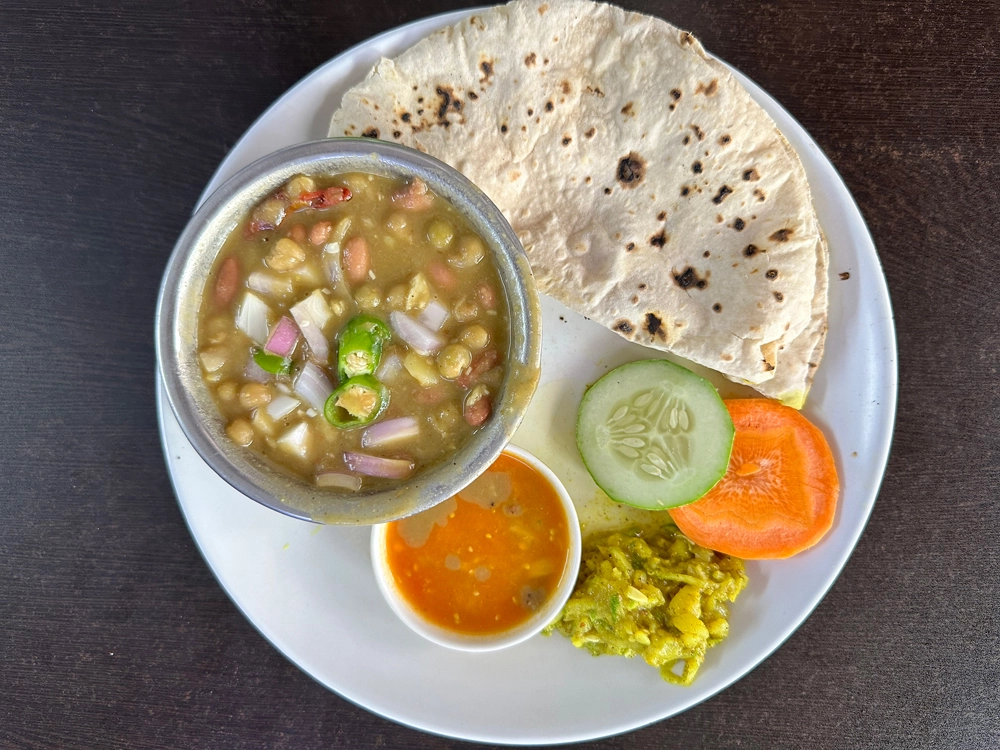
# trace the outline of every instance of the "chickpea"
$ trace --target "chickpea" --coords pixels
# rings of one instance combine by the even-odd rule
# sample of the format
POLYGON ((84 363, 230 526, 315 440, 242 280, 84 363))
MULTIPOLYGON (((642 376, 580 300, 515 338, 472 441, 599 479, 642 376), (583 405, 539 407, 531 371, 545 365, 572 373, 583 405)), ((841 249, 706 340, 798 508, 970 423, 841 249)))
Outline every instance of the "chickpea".
POLYGON ((261 383, 249 383, 241 389, 239 396, 239 401, 242 406, 247 409, 251 409, 268 404, 273 399, 273 394, 269 386, 261 383))
POLYGON ((408 219, 406 214, 399 211, 393 211, 387 218, 387 225, 390 230, 396 233, 402 233, 408 228, 408 219))
POLYGON ((448 222, 441 219, 434 219, 429 225, 427 229, 427 237, 433 246, 439 249, 443 249, 447 247, 452 243, 454 236, 454 227, 448 222))
POLYGON ((458 377, 466 368, 470 366, 472 359, 472 354, 468 348, 460 344, 452 344, 447 346, 438 354, 437 359, 438 369, 443 378, 452 380, 458 377))
POLYGON ((315 180, 309 176, 303 175, 296 175, 289 180, 285 187, 285 192, 292 200, 296 199, 303 193, 316 191, 317 187, 315 180))
POLYGON ((460 322, 467 322, 478 317, 479 311, 478 305, 473 301, 468 300, 466 297, 462 297, 455 305, 453 313, 456 319, 460 322))
POLYGON ((279 272, 291 270, 305 261, 306 257, 304 249, 297 243, 293 240, 288 238, 283 238, 278 240, 274 247, 266 258, 266 262, 269 267, 279 272))
POLYGON ((490 338, 488 333, 484 327, 477 324, 473 324, 463 329, 459 336, 459 340, 472 350, 480 350, 484 348, 488 345, 490 338))
POLYGON ((217 390, 217 394, 220 399, 224 401, 231 401, 236 398, 238 392, 236 383, 232 381, 225 381, 218 386, 217 390))
POLYGON ((461 413, 455 403, 451 402, 447 402, 430 415, 429 419, 433 427, 443 436, 445 436, 452 432, 458 424, 461 417, 461 413))
POLYGON ((397 284, 389 289, 385 299, 386 304, 390 309, 397 310, 402 310, 405 308, 408 290, 406 286, 402 284, 397 284))
POLYGON ((481 262, 485 256, 486 250, 482 242, 478 237, 472 236, 465 236, 460 240, 457 252, 453 254, 449 257, 448 262, 457 267, 461 268, 465 268, 473 266, 481 262))
POLYGON ((381 293, 377 286, 371 283, 367 283, 360 287, 355 294, 355 299, 356 303, 360 309, 366 312, 372 312, 381 304, 382 300, 381 293))
POLYGON ((252 443, 255 436, 254 430, 249 420, 241 417, 236 419, 227 426, 226 431, 228 436, 237 444, 246 447, 252 443))

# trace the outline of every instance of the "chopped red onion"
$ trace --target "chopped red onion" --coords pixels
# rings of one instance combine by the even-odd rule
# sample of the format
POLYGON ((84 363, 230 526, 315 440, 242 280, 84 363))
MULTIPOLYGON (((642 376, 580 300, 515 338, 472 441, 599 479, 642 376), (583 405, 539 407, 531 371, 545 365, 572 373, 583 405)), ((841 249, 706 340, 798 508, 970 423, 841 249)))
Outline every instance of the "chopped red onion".
POLYGON ((379 446, 401 440, 419 436, 419 426, 416 419, 412 417, 402 417, 377 423, 366 429, 362 435, 361 443, 363 447, 367 448, 379 446))
POLYGON ((408 477, 413 471, 415 467, 414 462, 403 459, 392 459, 356 452, 348 452, 343 453, 344 460, 350 470, 362 475, 385 478, 402 479, 408 477))
POLYGON ((383 382, 389 382, 395 379, 403 370, 403 363, 400 357, 394 352, 383 358, 376 372, 376 377, 383 382))
POLYGON ((287 395, 279 395, 270 402, 265 408, 265 410, 269 417, 275 420, 281 419, 296 409, 301 403, 299 400, 287 395))
POLYGON ((290 356, 296 345, 299 337, 299 330, 294 321, 287 316, 283 316, 273 330, 264 347, 265 351, 284 357, 290 356))
POLYGON ((449 315, 449 311, 441 303, 436 300, 431 300, 425 307, 419 316, 417 320, 431 330, 436 332, 440 330, 449 315))
POLYGON ((267 304, 248 291, 244 296, 236 316, 236 327, 258 344, 262 345, 268 340, 268 319, 271 315, 271 311, 267 304))
POLYGON ((244 370, 244 377, 248 380, 260 383, 267 383, 273 381, 274 376, 263 369, 257 363, 251 355, 244 370))
POLYGON ((315 478, 316 485, 320 487, 331 487, 348 490, 356 492, 361 488, 362 482, 361 478, 347 474, 332 472, 317 474, 315 478))
POLYGON ((390 324, 397 335, 415 351, 423 356, 435 353, 445 345, 445 339, 412 318, 399 311, 393 311, 390 315, 390 324))
POLYGON ((306 362, 294 384, 294 388, 297 394, 320 413, 324 411, 325 403, 334 390, 332 385, 322 368, 311 362, 306 362))
POLYGON ((322 330, 332 315, 329 307, 320 290, 315 290, 313 293, 290 308, 290 312, 298 325, 309 347, 312 357, 323 364, 327 363, 329 358, 329 345, 326 337, 322 330))

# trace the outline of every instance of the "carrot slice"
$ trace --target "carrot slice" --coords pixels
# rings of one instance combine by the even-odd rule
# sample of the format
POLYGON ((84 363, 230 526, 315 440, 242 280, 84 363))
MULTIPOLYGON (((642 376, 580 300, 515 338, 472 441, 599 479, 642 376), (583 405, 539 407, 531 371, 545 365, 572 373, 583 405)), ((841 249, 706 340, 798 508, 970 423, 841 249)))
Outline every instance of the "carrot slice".
POLYGON ((724 401, 737 430, 727 472, 714 488, 698 501, 669 511, 680 530, 697 544, 727 554, 746 559, 786 558, 810 547, 823 537, 832 526, 839 492, 839 482, 832 452, 822 432, 796 410, 767 399, 737 399, 724 401))

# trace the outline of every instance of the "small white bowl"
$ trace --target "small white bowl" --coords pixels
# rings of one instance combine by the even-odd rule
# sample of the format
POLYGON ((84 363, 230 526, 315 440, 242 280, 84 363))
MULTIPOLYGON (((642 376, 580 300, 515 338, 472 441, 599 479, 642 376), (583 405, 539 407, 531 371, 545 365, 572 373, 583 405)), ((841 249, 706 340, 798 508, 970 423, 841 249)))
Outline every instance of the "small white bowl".
POLYGON ((506 631, 487 635, 471 635, 454 632, 429 622, 413 609, 397 588, 387 561, 385 547, 388 524, 373 525, 371 539, 371 553, 373 566, 378 586, 393 612, 415 632, 436 644, 461 651, 482 652, 498 650, 518 644, 538 633, 556 618, 573 591, 581 562, 582 540, 578 516, 572 500, 559 479, 550 469, 531 453, 509 444, 503 452, 522 460, 542 475, 556 491, 566 515, 569 537, 569 549, 561 577, 554 593, 530 619, 506 631))

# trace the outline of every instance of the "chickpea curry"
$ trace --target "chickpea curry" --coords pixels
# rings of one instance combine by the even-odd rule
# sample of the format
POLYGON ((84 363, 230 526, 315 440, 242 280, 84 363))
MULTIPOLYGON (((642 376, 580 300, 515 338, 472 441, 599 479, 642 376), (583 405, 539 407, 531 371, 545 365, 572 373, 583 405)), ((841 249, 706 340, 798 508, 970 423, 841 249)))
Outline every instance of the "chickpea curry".
POLYGON ((433 194, 418 177, 405 181, 352 172, 328 177, 298 175, 260 202, 226 240, 204 291, 200 310, 198 348, 203 377, 226 423, 229 438, 316 485, 344 491, 377 490, 393 486, 452 454, 489 420, 504 377, 509 325, 503 289, 485 242, 449 202, 433 194))

